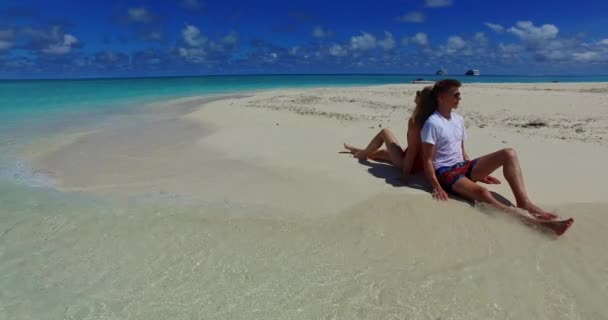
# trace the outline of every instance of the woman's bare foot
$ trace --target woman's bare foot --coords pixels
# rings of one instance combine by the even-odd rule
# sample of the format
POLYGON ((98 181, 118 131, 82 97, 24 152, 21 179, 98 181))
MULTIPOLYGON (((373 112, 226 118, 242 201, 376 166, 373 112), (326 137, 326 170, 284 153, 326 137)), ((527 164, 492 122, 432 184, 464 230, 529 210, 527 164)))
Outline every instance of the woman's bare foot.
POLYGON ((344 143, 344 148, 348 150, 353 155, 362 150, 363 149, 358 148, 346 143, 344 143))
POLYGON ((533 216, 538 219, 540 220, 544 220, 549 221, 557 219, 559 216, 555 214, 547 212, 530 202, 520 205, 518 205, 518 207, 527 211, 533 216))
POLYGON ((570 218, 566 220, 556 221, 544 221, 540 223, 540 225, 552 231, 558 236, 559 236, 566 232, 569 227, 574 223, 574 218, 570 218))
POLYGON ((360 160, 367 160, 368 156, 366 152, 365 154, 365 150, 355 147, 349 144, 344 143, 344 147, 348 150, 349 150, 352 155, 356 158, 360 160))

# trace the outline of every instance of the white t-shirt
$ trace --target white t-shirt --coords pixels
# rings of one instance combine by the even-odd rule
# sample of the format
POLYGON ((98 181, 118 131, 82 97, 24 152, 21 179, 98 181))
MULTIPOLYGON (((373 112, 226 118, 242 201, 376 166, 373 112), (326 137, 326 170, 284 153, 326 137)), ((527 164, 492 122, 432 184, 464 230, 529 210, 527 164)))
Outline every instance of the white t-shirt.
POLYGON ((421 131, 421 138, 423 143, 427 143, 435 145, 435 154, 433 160, 434 169, 437 169, 446 166, 451 166, 463 161, 462 143, 466 138, 466 132, 463 117, 454 112, 451 113, 451 119, 445 118, 436 110, 425 122, 421 131))

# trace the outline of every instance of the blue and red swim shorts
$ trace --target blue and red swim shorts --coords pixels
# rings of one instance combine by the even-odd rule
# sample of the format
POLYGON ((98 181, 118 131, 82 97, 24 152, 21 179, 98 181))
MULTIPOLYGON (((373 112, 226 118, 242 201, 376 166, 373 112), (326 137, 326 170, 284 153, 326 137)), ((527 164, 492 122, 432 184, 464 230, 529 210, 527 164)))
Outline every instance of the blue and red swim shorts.
POLYGON ((471 179, 471 172, 477 161, 477 159, 469 160, 463 161, 451 166, 447 166, 441 167, 435 170, 435 173, 439 182, 444 189, 448 192, 453 192, 452 187, 456 181, 464 177, 471 179))

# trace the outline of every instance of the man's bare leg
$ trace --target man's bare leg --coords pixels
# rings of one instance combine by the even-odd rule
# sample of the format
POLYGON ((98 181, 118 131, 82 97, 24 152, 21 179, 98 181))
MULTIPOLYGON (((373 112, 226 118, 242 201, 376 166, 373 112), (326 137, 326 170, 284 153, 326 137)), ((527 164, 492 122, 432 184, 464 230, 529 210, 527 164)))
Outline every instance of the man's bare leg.
POLYGON ((462 196, 469 199, 486 203, 500 210, 510 214, 526 224, 541 227, 550 230, 557 235, 562 235, 571 225, 575 221, 571 218, 559 221, 555 220, 540 220, 534 219, 523 214, 516 208, 504 205, 496 199, 494 197, 487 189, 477 184, 465 177, 464 177, 457 180, 452 187, 453 191, 462 196))
POLYGON ((515 150, 510 148, 506 148, 484 156, 480 157, 472 170, 471 176, 473 181, 476 181, 485 178, 501 166, 503 167, 503 174, 508 182, 514 195, 518 207, 528 211, 537 218, 548 220, 555 219, 559 216, 545 211, 533 203, 528 196, 525 186, 523 176, 515 150))

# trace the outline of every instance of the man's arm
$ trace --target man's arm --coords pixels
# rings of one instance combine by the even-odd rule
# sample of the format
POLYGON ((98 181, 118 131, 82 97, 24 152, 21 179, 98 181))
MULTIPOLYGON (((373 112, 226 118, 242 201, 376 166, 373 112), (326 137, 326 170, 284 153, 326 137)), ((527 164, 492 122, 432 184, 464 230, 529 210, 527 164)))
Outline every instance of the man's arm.
POLYGON ((463 141, 461 145, 463 157, 463 160, 467 161, 471 159, 470 158, 466 152, 465 150, 464 141, 463 141))
POLYGON ((428 143, 422 143, 423 158, 424 170, 425 174, 433 189, 434 196, 441 200, 447 200, 448 196, 441 186, 437 178, 435 173, 435 169, 433 163, 433 159, 435 152, 435 145, 428 143))

